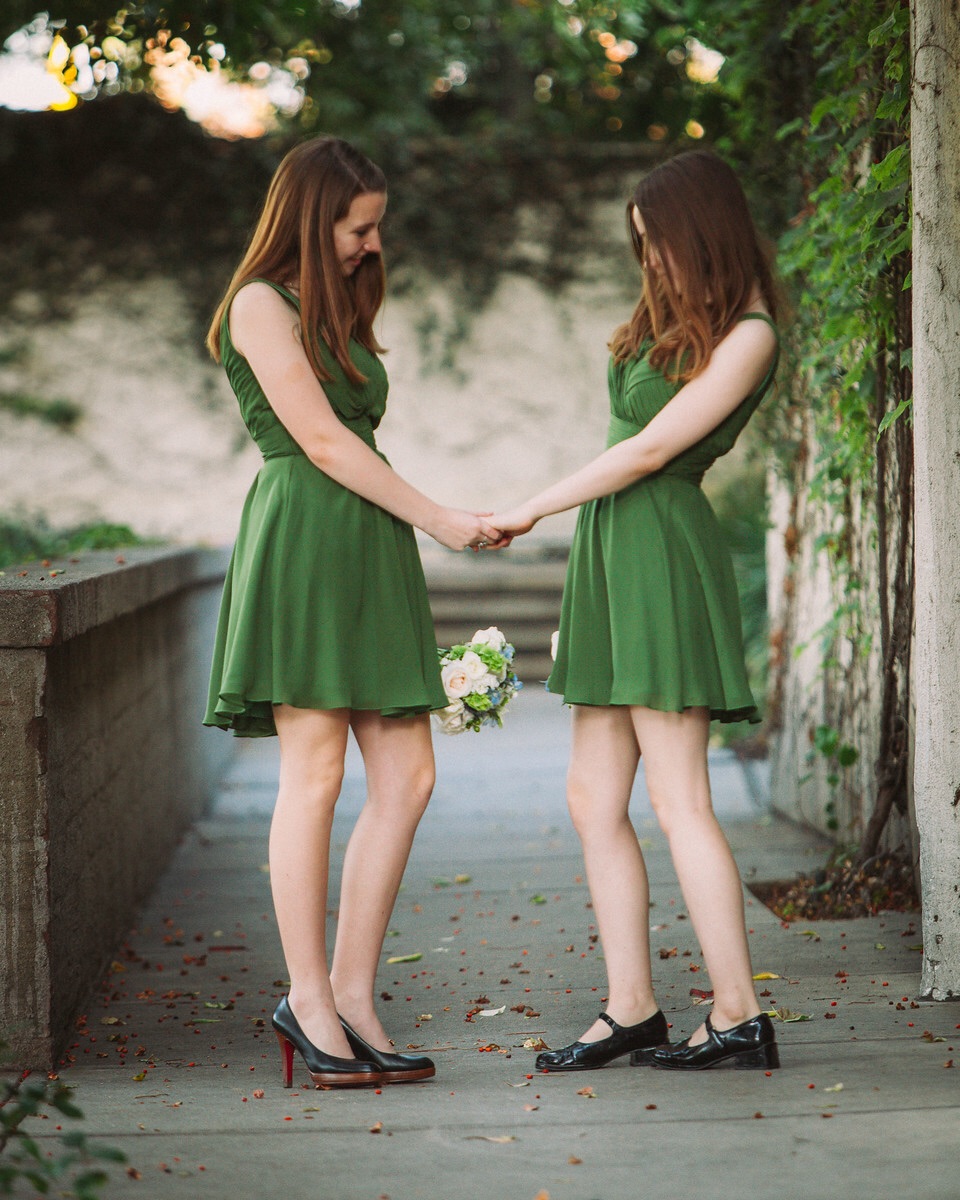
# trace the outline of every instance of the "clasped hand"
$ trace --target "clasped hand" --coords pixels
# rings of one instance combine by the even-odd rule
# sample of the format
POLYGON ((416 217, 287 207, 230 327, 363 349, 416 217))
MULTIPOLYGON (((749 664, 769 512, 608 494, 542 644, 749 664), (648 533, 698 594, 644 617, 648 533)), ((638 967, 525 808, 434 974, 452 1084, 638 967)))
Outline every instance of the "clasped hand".
POLYGON ((499 549, 508 547, 514 538, 530 531, 537 522, 521 509, 517 508, 503 513, 485 513, 475 514, 490 527, 488 532, 497 536, 491 537, 485 532, 483 538, 471 543, 473 550, 486 549, 499 549))
POLYGON ((508 511, 501 516, 483 512, 472 512, 455 509, 442 510, 441 520, 428 530, 439 542, 451 549, 495 550, 508 547, 515 536, 529 531, 535 523, 519 509, 508 511))

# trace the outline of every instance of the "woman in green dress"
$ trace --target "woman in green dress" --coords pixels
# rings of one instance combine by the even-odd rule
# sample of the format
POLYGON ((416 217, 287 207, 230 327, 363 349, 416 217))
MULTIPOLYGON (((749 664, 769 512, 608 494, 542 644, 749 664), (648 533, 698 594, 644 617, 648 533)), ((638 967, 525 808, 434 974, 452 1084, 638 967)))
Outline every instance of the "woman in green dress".
POLYGON ((483 517, 436 504, 395 474, 376 449, 374 432, 386 406, 387 383, 372 325, 386 290, 379 229, 386 205, 386 184, 380 169, 343 140, 320 136, 288 153, 273 178, 259 224, 211 324, 207 343, 228 374, 246 424, 265 459, 245 503, 223 594, 205 722, 243 736, 279 736, 281 756, 279 792, 270 832, 271 887, 291 987, 274 1014, 287 1087, 291 1085, 293 1049, 299 1050, 315 1083, 328 1087, 424 1080, 436 1072, 428 1057, 396 1054, 373 1008, 375 975, 385 932, 417 825, 434 785, 434 765, 428 713, 448 704, 441 684, 433 628, 413 525, 455 551, 496 542, 499 534, 483 517), (343 776, 345 747, 351 729, 363 755, 368 795, 345 852, 333 964, 328 968, 325 928, 331 823, 343 776))
POLYGON ((547 686, 573 707, 573 738, 568 780, 568 803, 581 843, 608 973, 607 1009, 572 1045, 539 1055, 537 1067, 553 1071, 596 1068, 630 1052, 633 1062, 674 1069, 702 1069, 724 1063, 769 1069, 779 1064, 773 1029, 755 999, 740 880, 732 855, 712 809, 707 764, 710 721, 757 720, 745 670, 737 595, 730 558, 699 482, 712 461, 730 449, 772 382, 778 354, 775 288, 739 183, 727 164, 711 153, 693 150, 656 167, 641 181, 628 205, 629 232, 643 272, 643 292, 631 318, 612 334, 609 375, 611 416, 607 450, 588 465, 510 512, 493 514, 489 520, 507 536, 524 533, 543 517, 581 504, 566 582, 555 665, 547 686), (641 753, 651 802, 664 831, 716 997, 711 1016, 683 1042, 668 1046, 667 1024, 653 995, 649 943, 649 891, 643 856, 627 811, 641 753))

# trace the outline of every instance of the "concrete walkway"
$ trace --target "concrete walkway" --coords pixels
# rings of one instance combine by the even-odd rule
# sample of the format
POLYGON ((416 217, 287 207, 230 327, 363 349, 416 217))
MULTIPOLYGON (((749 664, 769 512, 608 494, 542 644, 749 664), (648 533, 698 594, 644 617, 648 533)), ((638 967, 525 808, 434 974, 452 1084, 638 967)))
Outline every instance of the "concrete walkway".
MULTIPOLYGON (((293 1091, 284 1091, 270 1013, 284 989, 285 970, 271 914, 265 840, 277 773, 276 741, 240 742, 214 814, 191 834, 89 1009, 61 1078, 75 1087, 88 1129, 127 1153, 131 1172, 116 1167, 107 1198, 214 1200, 281 1197, 291 1200, 610 1200, 744 1197, 945 1200, 960 1197, 960 1068, 960 1005, 916 1004, 919 932, 907 915, 788 927, 746 894, 755 970, 777 976, 758 985, 768 1006, 809 1018, 778 1025, 783 1069, 773 1073, 717 1071, 686 1077, 616 1063, 601 1071, 549 1076, 535 1073, 527 1038, 563 1046, 589 1024, 602 1004, 604 975, 578 849, 562 800, 569 714, 534 685, 519 698, 505 731, 438 739, 439 784, 420 833, 391 925, 380 980, 383 1018, 399 1048, 421 1047, 437 1059, 439 1075, 429 1083, 342 1092, 313 1090, 298 1058, 293 1091), (408 955, 418 961, 389 965, 387 957, 408 955)), ((690 989, 709 987, 661 835, 639 784, 633 814, 646 851, 655 905, 651 917, 658 995, 679 1039, 704 1016, 690 989)), ((716 800, 745 880, 783 878, 822 862, 825 849, 806 834, 761 812, 737 759, 718 751, 712 765, 716 800)), ((364 795, 359 760, 352 756, 335 830, 337 860, 364 795)), ((53 1136, 49 1124, 33 1122, 31 1131, 53 1136)))

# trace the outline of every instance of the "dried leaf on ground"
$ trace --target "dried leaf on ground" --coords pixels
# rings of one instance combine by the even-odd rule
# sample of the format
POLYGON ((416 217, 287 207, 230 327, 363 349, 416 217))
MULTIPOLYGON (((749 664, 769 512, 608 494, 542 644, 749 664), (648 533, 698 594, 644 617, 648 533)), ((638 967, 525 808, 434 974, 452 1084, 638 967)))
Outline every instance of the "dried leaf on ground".
POLYGON ((812 875, 799 875, 795 880, 753 884, 749 889, 782 920, 824 920, 872 916, 884 911, 916 911, 920 907, 914 879, 913 864, 907 857, 888 854, 872 859, 862 868, 848 855, 830 863, 812 875))
POLYGON ((795 1012, 786 1007, 782 1007, 768 1012, 768 1015, 785 1023, 791 1023, 809 1021, 812 1019, 810 1015, 795 1012))

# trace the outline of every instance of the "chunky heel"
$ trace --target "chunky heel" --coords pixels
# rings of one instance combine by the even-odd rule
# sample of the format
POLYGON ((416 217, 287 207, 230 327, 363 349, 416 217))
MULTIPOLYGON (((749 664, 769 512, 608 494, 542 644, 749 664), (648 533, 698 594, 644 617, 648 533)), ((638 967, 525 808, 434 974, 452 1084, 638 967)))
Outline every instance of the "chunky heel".
POLYGON ((283 1034, 278 1031, 277 1036, 281 1052, 282 1064, 283 1088, 292 1088, 293 1072, 293 1062, 294 1048, 293 1044, 286 1039, 283 1034))
POLYGON ((757 1050, 749 1050, 733 1059, 733 1066, 738 1070, 772 1070, 780 1065, 780 1057, 775 1045, 762 1046, 757 1050))
POLYGON ((767 1070, 779 1068, 780 1064, 777 1044, 771 1043, 750 1051, 737 1055, 733 1061, 734 1067, 739 1070, 750 1069, 762 1069, 767 1070))

